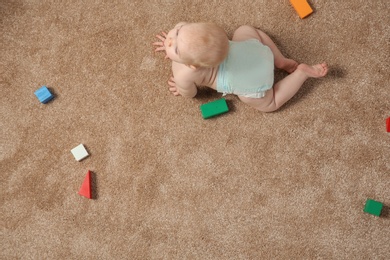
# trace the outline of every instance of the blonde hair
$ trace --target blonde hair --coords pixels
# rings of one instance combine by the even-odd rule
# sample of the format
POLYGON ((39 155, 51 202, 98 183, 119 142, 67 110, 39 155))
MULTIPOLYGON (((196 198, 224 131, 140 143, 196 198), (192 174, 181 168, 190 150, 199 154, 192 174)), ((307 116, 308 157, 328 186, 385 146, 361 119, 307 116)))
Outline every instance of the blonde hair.
POLYGON ((193 23, 191 24, 186 24, 186 30, 183 30, 183 43, 186 44, 186 51, 181 53, 180 56, 183 62, 188 65, 192 65, 198 67, 213 67, 219 65, 227 56, 229 49, 229 41, 226 32, 219 26, 213 23, 193 23))

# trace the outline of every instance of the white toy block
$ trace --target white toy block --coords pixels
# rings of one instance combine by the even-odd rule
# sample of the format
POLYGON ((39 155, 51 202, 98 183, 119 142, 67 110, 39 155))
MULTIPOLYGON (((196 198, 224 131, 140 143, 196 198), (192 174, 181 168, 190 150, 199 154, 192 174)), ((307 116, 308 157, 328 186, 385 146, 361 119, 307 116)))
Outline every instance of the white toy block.
POLYGON ((83 145, 84 144, 81 144, 71 150, 71 152, 77 161, 80 161, 85 158, 89 155, 87 151, 83 145))

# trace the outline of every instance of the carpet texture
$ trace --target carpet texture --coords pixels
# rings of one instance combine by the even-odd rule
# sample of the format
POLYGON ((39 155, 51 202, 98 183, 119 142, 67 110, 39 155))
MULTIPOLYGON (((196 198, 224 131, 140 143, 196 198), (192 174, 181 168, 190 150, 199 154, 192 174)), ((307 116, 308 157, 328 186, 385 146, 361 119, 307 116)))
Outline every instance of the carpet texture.
MULTIPOLYGON (((390 259, 390 203, 390 134, 386 132, 386 118, 390 116, 389 56, 390 50, 390 2, 386 0, 309 1, 315 12, 302 21, 287 0, 253 0, 219 1, 211 0, 79 1, 1 0, 0 5, 1 36, 0 40, 1 132, 1 232, 0 259, 390 259), (195 99, 171 96, 166 83, 170 75, 170 64, 161 53, 155 53, 151 44, 160 30, 169 30, 179 21, 213 21, 224 27, 230 36, 241 25, 250 24, 268 33, 286 56, 310 64, 327 61, 331 70, 325 79, 308 80, 296 96, 277 112, 265 114, 250 108, 231 95, 226 96, 230 113, 208 120, 202 119, 199 108, 201 104, 221 98, 221 94, 201 88, 195 99), (93 199, 82 198, 78 193, 88 169, 92 171, 93 199), (378 217, 362 212, 367 198, 385 203, 382 215, 378 217), (47 104, 41 104, 33 93, 43 85, 47 85, 56 97, 47 104), (80 162, 76 161, 70 151, 82 142, 91 155, 80 162)), ((276 81, 287 75, 283 72, 276 71, 276 81)))

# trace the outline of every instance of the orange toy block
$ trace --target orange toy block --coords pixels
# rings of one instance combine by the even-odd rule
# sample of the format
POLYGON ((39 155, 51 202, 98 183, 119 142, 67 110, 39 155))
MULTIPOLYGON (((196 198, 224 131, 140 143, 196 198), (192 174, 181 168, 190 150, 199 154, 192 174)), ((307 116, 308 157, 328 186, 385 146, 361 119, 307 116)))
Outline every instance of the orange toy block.
POLYGON ((300 17, 302 19, 306 17, 312 13, 313 11, 309 4, 308 4, 306 0, 290 0, 290 2, 300 17))
POLYGON ((386 126, 387 132, 390 132, 390 117, 388 117, 386 121, 386 126))
POLYGON ((89 170, 85 178, 79 191, 79 195, 83 196, 89 199, 91 199, 91 173, 89 170))

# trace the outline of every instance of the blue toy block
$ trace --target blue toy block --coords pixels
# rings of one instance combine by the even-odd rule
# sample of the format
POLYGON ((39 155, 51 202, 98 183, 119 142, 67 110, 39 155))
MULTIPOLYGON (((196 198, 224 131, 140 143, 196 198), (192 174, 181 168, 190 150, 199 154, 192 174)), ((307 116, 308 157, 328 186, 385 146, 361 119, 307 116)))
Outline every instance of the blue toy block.
POLYGON ((45 104, 47 103, 54 98, 54 96, 49 90, 46 86, 42 86, 42 87, 34 92, 37 97, 41 103, 45 104))

